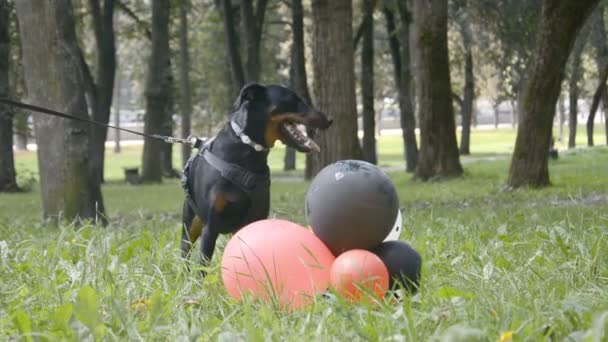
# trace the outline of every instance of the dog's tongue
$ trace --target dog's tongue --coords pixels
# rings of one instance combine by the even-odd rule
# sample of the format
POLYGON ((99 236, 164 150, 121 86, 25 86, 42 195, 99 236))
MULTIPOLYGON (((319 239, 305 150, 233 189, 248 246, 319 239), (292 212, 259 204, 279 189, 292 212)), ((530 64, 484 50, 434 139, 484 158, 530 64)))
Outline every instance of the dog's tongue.
POLYGON ((296 149, 301 152, 308 152, 312 151, 319 152, 320 150, 319 146, 311 139, 303 133, 297 128, 295 124, 284 122, 280 126, 282 133, 294 144, 296 149))

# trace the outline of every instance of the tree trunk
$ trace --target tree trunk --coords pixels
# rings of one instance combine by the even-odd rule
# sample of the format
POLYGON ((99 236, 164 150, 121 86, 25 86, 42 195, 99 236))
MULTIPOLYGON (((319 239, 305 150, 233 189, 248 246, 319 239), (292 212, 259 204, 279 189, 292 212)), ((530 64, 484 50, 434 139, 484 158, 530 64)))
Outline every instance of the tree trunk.
MULTIPOLYGON (((101 0, 89 0, 89 9, 92 15, 95 38, 97 59, 96 64, 96 77, 94 83, 91 78, 91 84, 86 88, 90 90, 89 98, 91 101, 90 106, 92 110, 92 118, 97 121, 108 125, 111 108, 114 86, 116 66, 116 54, 113 17, 114 18, 114 0, 103 0, 103 8, 101 5, 101 0)), ((107 128, 100 126, 91 126, 90 152, 90 165, 93 176, 97 178, 100 182, 104 181, 105 142, 107 137, 107 128)), ((90 70, 84 70, 85 73, 90 73, 90 70)), ((84 64, 83 67, 89 67, 84 64)))
POLYGON ((314 85, 315 97, 318 109, 333 116, 334 124, 327 130, 322 132, 318 139, 320 143, 321 151, 315 159, 313 168, 315 173, 327 165, 341 159, 360 159, 362 154, 357 135, 357 124, 355 88, 352 23, 352 4, 350 0, 312 0, 313 26, 313 42, 312 49, 313 55, 314 85))
POLYGON ((574 148, 576 145, 576 141, 578 109, 579 89, 578 83, 582 75, 581 64, 582 52, 584 48, 585 38, 580 36, 574 47, 572 54, 571 69, 569 83, 569 133, 568 148, 574 148))
POLYGON ((395 86, 398 91, 398 98, 400 110, 400 121, 404 151, 404 158, 406 165, 406 172, 413 172, 416 168, 418 157, 418 149, 415 132, 415 112, 413 104, 413 93, 411 88, 412 80, 410 65, 410 60, 409 27, 411 20, 407 9, 404 5, 399 7, 401 22, 401 29, 397 31, 393 10, 387 7, 383 8, 387 32, 389 40, 389 46, 393 63, 393 71, 395 86))
POLYGON ((424 181, 433 179, 460 176, 463 171, 459 159, 451 92, 447 38, 447 0, 414 0, 414 25, 416 26, 415 51, 418 64, 419 79, 417 85, 417 91, 419 95, 421 148, 415 177, 424 181))
POLYGON ((531 68, 529 73, 530 77, 526 87, 523 107, 522 120, 519 126, 509 174, 508 184, 512 187, 530 186, 535 187, 546 186, 550 184, 548 168, 548 154, 552 132, 553 120, 556 104, 564 74, 564 69, 579 30, 599 0, 581 0, 577 1, 559 0, 544 0, 536 41, 536 47, 531 68))
POLYGON ((565 113, 566 112, 564 99, 560 95, 558 107, 559 107, 559 141, 562 142, 564 138, 564 133, 565 113))
MULTIPOLYGON (((169 65, 168 69, 169 77, 168 83, 164 90, 167 94, 167 100, 165 108, 162 127, 159 132, 163 135, 168 136, 173 136, 174 121, 172 115, 174 112, 174 84, 173 69, 171 66, 171 61, 169 56, 169 65)), ((179 174, 173 167, 173 144, 167 143, 161 143, 161 173, 163 177, 174 178, 178 178, 179 174)))
POLYGON ((471 123, 473 114, 474 90, 473 60, 472 55, 472 32, 469 23, 465 17, 465 21, 461 25, 461 32, 465 53, 465 80, 462 113, 462 126, 460 146, 460 155, 470 155, 470 139, 471 123))
POLYGON ((14 132, 16 140, 15 143, 16 149, 19 151, 26 151, 27 149, 29 131, 28 122, 28 118, 29 116, 27 112, 19 110, 15 114, 13 123, 15 132, 14 132))
POLYGON ((237 32, 235 28, 234 12, 231 4, 232 0, 221 0, 222 15, 223 19, 226 38, 225 37, 229 59, 233 85, 233 87, 237 92, 245 85, 245 77, 241 58, 239 50, 239 46, 237 32))
MULTIPOLYGON (((146 107, 146 112, 144 120, 144 132, 148 134, 157 134, 163 130, 165 122, 169 99, 169 88, 171 75, 169 49, 169 34, 168 30, 170 9, 170 0, 152 0, 152 43, 148 66, 145 89, 146 107)), ((142 168, 142 182, 161 182, 162 178, 161 159, 161 154, 163 142, 155 139, 145 138, 144 142, 142 168)))
MULTIPOLYGON (((51 2, 32 0, 21 0, 15 3, 20 24, 20 35, 23 48, 24 71, 29 100, 34 104, 66 112, 76 116, 87 117, 87 106, 83 90, 83 80, 72 9, 69 0, 58 0, 51 2)), ((45 218, 84 219, 94 219, 104 211, 99 181, 90 174, 88 160, 90 126, 84 123, 45 115, 35 115, 34 120, 37 142, 43 214, 45 218)))
MULTIPOLYGON (((187 138, 191 133, 191 118, 192 108, 191 93, 190 70, 191 66, 190 62, 188 38, 188 8, 189 2, 186 0, 182 0, 180 4, 180 28, 179 33, 180 55, 180 74, 181 96, 181 134, 182 138, 187 138)), ((182 165, 185 165, 191 154, 191 148, 184 143, 181 148, 182 165)))
POLYGON ((606 77, 608 77, 608 49, 607 36, 605 31, 604 16, 603 18, 604 11, 603 6, 600 6, 592 16, 594 23, 591 35, 593 44, 596 51, 595 59, 599 77, 599 83, 594 94, 593 99, 586 126, 587 130, 587 140, 588 146, 594 146, 594 140, 593 138, 595 118, 600 99, 604 104, 604 108, 607 105, 606 100, 608 100, 608 93, 606 90, 606 77))
POLYGON ((592 104, 590 108, 588 120, 586 125, 587 133, 587 140, 588 146, 594 146, 594 142, 593 139, 595 115, 599 106, 599 104, 603 94, 606 92, 606 82, 608 78, 608 64, 605 64, 603 70, 600 71, 599 83, 597 87, 592 100, 592 104))
MULTIPOLYGON (((511 107, 511 122, 512 128, 513 128, 517 127, 519 114, 519 105, 518 101, 514 101, 512 100, 510 101, 511 107)), ((498 128, 498 124, 497 122, 497 126, 498 128)))
POLYGON ((363 155, 363 159, 373 164, 377 164, 375 126, 374 95, 374 23, 373 14, 375 5, 373 0, 362 0, 362 11, 366 17, 363 24, 362 33, 361 66, 361 86, 362 104, 363 110, 362 114, 363 120, 363 142, 362 147, 363 155))
POLYGON ((245 48, 247 55, 245 78, 248 82, 258 82, 260 79, 261 66, 260 59, 260 54, 261 40, 263 29, 264 17, 268 0, 258 0, 256 8, 254 10, 254 0, 242 1, 241 5, 245 39, 245 48))
MULTIPOLYGON (((292 20, 292 36, 290 74, 291 86, 298 95, 308 103, 312 103, 308 87, 307 79, 305 53, 304 40, 304 13, 302 0, 291 0, 292 20)), ((305 167, 305 179, 311 179, 313 175, 312 164, 312 154, 306 154, 305 167)), ((293 167, 295 170, 295 150, 287 148, 285 160, 285 170, 289 169, 287 161, 288 158, 293 158, 293 167), (288 156, 291 154, 293 157, 288 156)), ((309 136, 312 135, 312 131, 308 131, 309 136)))
MULTIPOLYGON (((115 102, 114 109, 115 113, 114 120, 114 127, 120 127, 120 112, 121 100, 122 100, 121 96, 122 76, 118 70, 117 72, 115 83, 115 94, 113 98, 114 104, 115 102)), ((121 138, 120 134, 120 130, 114 130, 114 153, 121 153, 121 147, 120 142, 121 138)))
MULTIPOLYGON (((0 104, 0 192, 10 192, 17 191, 18 189, 14 164, 13 145, 13 118, 14 110, 9 106, 0 104)), ((10 6, 6 0, 0 0, 0 97, 5 98, 10 97, 9 73, 10 59, 10 47, 9 20, 10 6)))
MULTIPOLYGON (((303 99, 310 104, 311 102, 307 81, 304 41, 304 36, 303 11, 302 0, 291 0, 292 29, 291 59, 290 68, 290 81, 292 89, 303 99)), ((284 159, 284 170, 294 170, 296 167, 296 150, 287 146, 284 159)), ((311 154, 306 154, 305 176, 306 180, 312 178, 312 163, 311 154)))

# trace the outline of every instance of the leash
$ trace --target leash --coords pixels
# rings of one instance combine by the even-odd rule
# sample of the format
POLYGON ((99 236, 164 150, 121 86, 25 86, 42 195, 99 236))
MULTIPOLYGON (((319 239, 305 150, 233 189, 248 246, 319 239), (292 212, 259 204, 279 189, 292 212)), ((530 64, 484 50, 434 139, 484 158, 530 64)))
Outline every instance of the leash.
POLYGON ((192 148, 200 148, 204 142, 200 138, 191 135, 184 139, 156 134, 150 134, 139 132, 124 128, 102 123, 91 119, 78 117, 65 113, 42 107, 13 100, 5 98, 0 98, 0 102, 11 106, 20 108, 45 114, 72 120, 89 123, 108 128, 110 128, 134 134, 140 136, 163 141, 170 144, 177 143, 188 145, 192 148))

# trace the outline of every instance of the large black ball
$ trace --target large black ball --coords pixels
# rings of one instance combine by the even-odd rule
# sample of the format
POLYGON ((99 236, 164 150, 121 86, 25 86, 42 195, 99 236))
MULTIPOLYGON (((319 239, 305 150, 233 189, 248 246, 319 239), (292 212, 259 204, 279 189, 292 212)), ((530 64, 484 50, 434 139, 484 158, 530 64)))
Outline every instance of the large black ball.
POLYGON ((312 182, 306 196, 306 216, 309 224, 314 232, 336 256, 350 249, 371 249, 379 245, 387 236, 393 227, 399 210, 397 193, 394 185, 390 178, 375 165, 363 161, 353 160, 343 160, 327 166, 318 173, 312 182))
POLYGON ((415 293, 419 289, 422 260, 421 255, 408 244, 402 241, 396 240, 384 242, 372 250, 385 264, 389 273, 389 289, 393 289, 397 285, 401 286, 410 293, 415 293))

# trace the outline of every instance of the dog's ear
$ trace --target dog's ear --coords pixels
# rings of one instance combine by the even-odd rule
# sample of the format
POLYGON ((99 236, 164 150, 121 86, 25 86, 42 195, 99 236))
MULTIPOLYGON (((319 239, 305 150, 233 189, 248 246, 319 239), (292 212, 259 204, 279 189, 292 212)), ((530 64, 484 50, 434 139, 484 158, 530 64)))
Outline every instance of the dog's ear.
POLYGON ((247 83, 241 90, 239 95, 236 100, 234 104, 235 109, 239 109, 245 102, 250 102, 261 98, 265 95, 266 87, 263 86, 257 83, 247 83))

